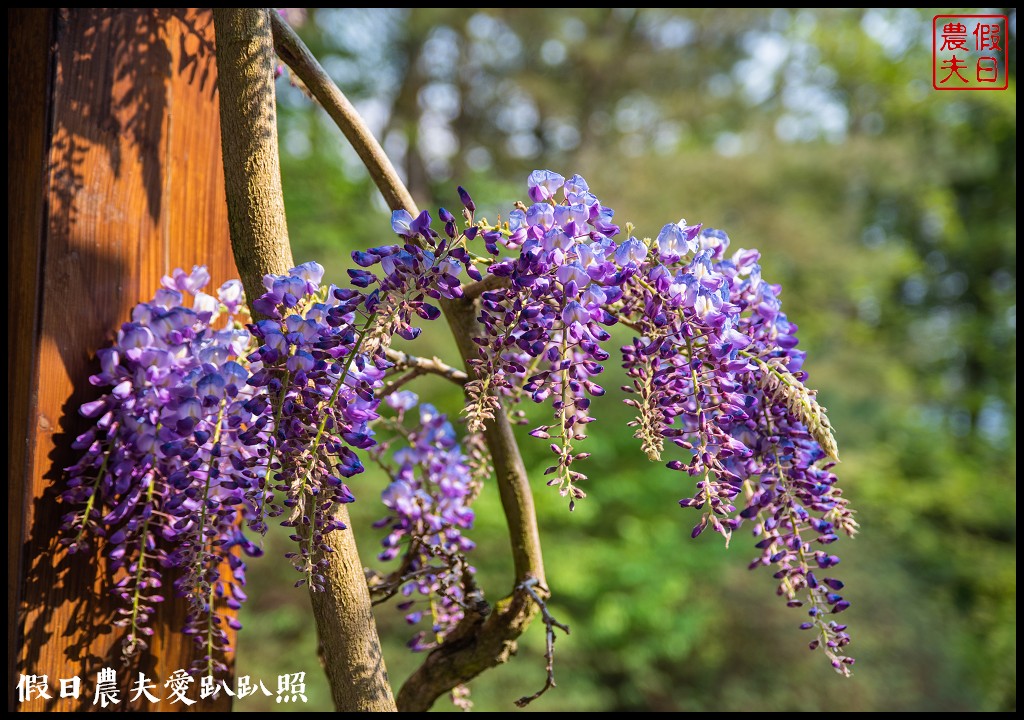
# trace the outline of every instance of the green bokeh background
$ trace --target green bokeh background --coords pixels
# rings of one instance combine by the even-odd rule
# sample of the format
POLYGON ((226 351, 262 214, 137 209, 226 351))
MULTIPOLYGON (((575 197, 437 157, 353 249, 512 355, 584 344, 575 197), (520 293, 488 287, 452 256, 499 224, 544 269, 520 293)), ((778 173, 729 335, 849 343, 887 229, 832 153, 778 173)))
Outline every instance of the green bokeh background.
MULTIPOLYGON (((528 710, 1013 710, 1016 704, 1015 353, 1016 172, 1015 11, 1009 13, 1009 90, 998 92, 938 92, 931 89, 932 16, 957 10, 451 10, 321 9, 287 14, 336 80, 368 117, 423 207, 457 207, 456 183, 470 188, 482 216, 493 218, 525 194, 525 175, 537 167, 584 175, 597 195, 645 235, 680 217, 729 231, 734 247, 759 247, 765 279, 783 284, 784 309, 799 326, 809 372, 836 429, 843 461, 837 471, 863 528, 860 537, 838 543, 856 665, 854 677, 844 681, 804 645, 799 614, 775 598, 770 574, 745 570, 755 551, 743 532, 725 549, 717 536, 688 539, 695 517, 675 503, 690 492, 684 476, 646 461, 626 425, 630 410, 620 403, 621 370, 609 361, 606 396, 595 403, 586 498, 573 513, 541 480, 547 446, 524 436, 521 444, 536 492, 553 613, 573 629, 556 646, 557 686, 528 710)), ((388 214, 338 130, 286 78, 278 81, 284 186, 296 261, 317 260, 341 283, 351 250, 389 242, 388 214)), ((278 534, 267 540, 268 556, 251 563, 250 601, 243 612, 237 671, 275 683, 277 674, 306 671, 310 710, 330 710, 307 595, 296 589, 278 534)), ((505 710, 544 683, 543 628, 536 623, 522 640, 518 656, 470 684, 477 710, 505 710)), ((492 601, 510 590, 511 563, 496 489, 489 484, 478 501, 473 562, 492 601)), ((373 565, 382 531, 371 529, 384 479, 372 470, 354 480, 354 526, 364 563, 373 565)), ((377 614, 391 677, 397 687, 422 659, 403 647, 411 632, 393 606, 381 606, 377 614)), ((430 377, 414 389, 454 417, 463 404, 455 387, 430 377)), ((439 323, 412 346, 417 354, 456 357, 449 334, 439 323)), ((258 697, 236 702, 236 711, 296 709, 258 697)))

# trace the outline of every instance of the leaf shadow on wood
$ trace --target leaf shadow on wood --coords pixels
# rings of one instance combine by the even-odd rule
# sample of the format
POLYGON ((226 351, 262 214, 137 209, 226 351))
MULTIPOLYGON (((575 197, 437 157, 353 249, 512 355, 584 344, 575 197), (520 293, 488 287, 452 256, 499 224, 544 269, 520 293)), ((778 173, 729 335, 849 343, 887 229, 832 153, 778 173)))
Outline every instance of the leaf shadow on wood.
MULTIPOLYGON (((107 649, 120 646, 113 623, 116 600, 110 595, 114 577, 93 541, 91 549, 70 556, 59 544, 62 516, 71 509, 58 501, 67 467, 78 459, 72 443, 89 426, 77 408, 102 394, 87 381, 98 368, 94 350, 107 345, 139 295, 139 257, 152 249, 140 247, 146 223, 158 224, 167 212, 166 156, 172 111, 168 101, 171 78, 196 86, 207 101, 216 103, 216 74, 211 15, 181 9, 63 9, 55 18, 48 160, 44 174, 46 198, 43 276, 38 290, 36 356, 40 358, 40 384, 72 382, 64 400, 37 406, 31 425, 37 443, 53 444, 45 460, 37 454, 36 467, 43 464, 43 491, 35 490, 21 553, 22 581, 18 617, 10 619, 13 637, 20 627, 23 647, 16 672, 34 675, 40 667, 67 669, 49 680, 52 699, 32 709, 51 710, 68 703, 59 699, 59 678, 79 675, 86 687, 101 667, 116 666, 116 654, 107 649), (143 207, 129 208, 122 202, 125 193, 137 192, 143 207), (117 237, 104 237, 110 226, 119 229, 117 237), (119 181, 123 185, 114 196, 109 189, 119 181)), ((153 620, 161 643, 178 631, 185 612, 183 601, 167 599, 153 620)), ((154 652, 135 657, 129 671, 153 676, 158 655, 154 652)))

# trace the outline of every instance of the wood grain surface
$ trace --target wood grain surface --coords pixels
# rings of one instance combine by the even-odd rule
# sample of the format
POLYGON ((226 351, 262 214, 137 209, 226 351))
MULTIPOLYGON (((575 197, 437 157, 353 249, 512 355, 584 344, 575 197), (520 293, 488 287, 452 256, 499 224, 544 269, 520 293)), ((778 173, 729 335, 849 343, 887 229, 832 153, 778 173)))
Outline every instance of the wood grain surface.
MULTIPOLYGON (((25 710, 92 710, 97 671, 108 666, 116 670, 122 704, 110 709, 127 710, 129 690, 141 670, 157 683, 157 696, 169 695, 162 684, 175 669, 188 667, 194 656, 193 643, 180 634, 185 604, 176 598, 160 605, 151 650, 127 666, 120 659, 121 629, 113 627, 112 577, 95 553, 66 557, 56 543, 63 507, 55 500, 65 468, 76 460, 70 442, 86 428, 76 408, 100 394, 87 380, 97 369, 95 350, 107 345, 136 302, 152 297, 162 275, 177 267, 208 264, 215 286, 237 274, 231 257, 221 158, 212 15, 195 9, 62 9, 58 11, 9 9, 9 461, 9 708, 25 710), (15 685, 20 674, 47 675, 52 699, 19 704, 15 685), (83 693, 79 699, 60 699, 60 678, 81 677, 83 693)), ((231 701, 223 694, 190 707, 194 711, 228 710, 231 701)), ((167 702, 135 704, 135 710, 173 711, 185 708, 167 702)), ((198 699, 198 681, 189 696, 198 699)))

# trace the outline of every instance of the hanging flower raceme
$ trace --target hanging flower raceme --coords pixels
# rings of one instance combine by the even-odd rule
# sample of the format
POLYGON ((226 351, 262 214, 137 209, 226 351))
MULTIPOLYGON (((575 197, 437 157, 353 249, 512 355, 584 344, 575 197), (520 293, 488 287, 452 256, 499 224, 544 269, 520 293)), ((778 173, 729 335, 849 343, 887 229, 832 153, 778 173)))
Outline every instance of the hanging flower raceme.
POLYGON ((548 469, 563 494, 574 500, 585 496, 576 484, 585 477, 572 464, 590 453, 575 450, 591 420, 590 401, 605 391, 593 381, 608 356, 606 327, 618 321, 636 334, 620 351, 630 384, 626 401, 637 413, 632 425, 645 456, 660 461, 668 446, 678 447, 681 455, 666 464, 695 478, 695 494, 679 503, 702 511, 692 536, 710 527, 728 539, 747 519, 753 522, 762 556, 754 563, 775 566, 780 592, 791 606, 807 606, 811 620, 803 626, 818 629, 812 648, 823 647, 837 670, 845 674, 852 661, 841 653, 849 638, 831 616, 849 606, 835 591, 843 585, 837 580, 819 581, 814 573, 839 561, 811 544, 830 545, 840 531, 853 535, 857 527, 829 469, 837 453, 829 422, 814 393, 804 385, 803 353, 796 349, 796 328, 780 310, 779 288, 762 280, 756 251, 742 249, 728 256, 729 239, 723 232, 681 222, 665 224, 654 240, 635 237, 631 225, 620 241, 613 211, 599 202, 579 175, 568 179, 549 171, 534 171, 528 180, 529 207, 519 204, 502 224, 480 226, 493 254, 501 243, 514 252, 511 257, 494 262, 487 271, 508 281, 503 287, 482 295, 480 320, 484 328, 467 414, 471 428, 478 427, 502 410, 501 396, 521 393, 554 409, 555 423, 535 428, 530 434, 548 442, 557 462, 548 469))
POLYGON ((480 428, 500 410, 499 396, 524 392, 536 402, 551 402, 555 423, 538 426, 530 434, 548 441, 556 462, 546 470, 562 495, 570 497, 570 507, 586 494, 577 484, 586 477, 572 465, 589 454, 575 452, 575 444, 586 437, 585 426, 594 420, 589 414, 591 398, 605 394, 596 380, 610 354, 600 345, 611 338, 604 327, 617 321, 606 309, 621 297, 622 275, 614 261, 618 247, 612 239, 620 230, 611 221, 614 212, 600 204, 579 175, 565 181, 564 177, 544 170, 531 174, 529 191, 536 204, 517 207, 503 226, 483 226, 483 237, 494 255, 499 243, 518 252, 517 256, 491 264, 489 273, 509 280, 506 287, 482 294, 480 321, 484 328, 479 359, 473 360, 478 379, 466 387, 471 401, 466 410, 471 431, 480 428))
POLYGON ((419 651, 436 647, 463 617, 467 591, 472 589, 473 568, 467 563, 465 554, 475 546, 462 532, 472 527, 475 513, 468 507, 480 489, 473 476, 470 460, 463 452, 453 427, 446 416, 428 403, 419 404, 416 393, 402 390, 389 395, 386 401, 396 414, 386 422, 394 438, 375 447, 371 454, 388 475, 390 482, 380 496, 389 514, 375 525, 388 529, 379 558, 385 561, 399 558, 399 568, 370 585, 376 596, 400 593, 405 597, 420 594, 430 608, 427 615, 414 598, 400 603, 409 623, 415 625, 425 616, 431 620, 431 632, 419 631, 410 642, 410 647, 419 651))
POLYGON ((378 417, 375 393, 388 363, 380 353, 368 354, 363 348, 375 318, 363 293, 321 284, 324 268, 313 262, 296 267, 286 275, 264 277, 266 292, 253 306, 268 317, 251 327, 259 347, 247 357, 253 371, 248 384, 261 390, 248 402, 248 409, 257 419, 242 441, 267 448, 251 460, 248 468, 257 481, 250 499, 255 509, 249 525, 260 533, 266 531, 266 518, 287 515, 282 524, 293 529, 292 539, 298 547, 287 555, 303 576, 296 585, 307 583, 315 590, 324 589, 323 571, 333 550, 328 543, 328 533, 346 528, 336 515, 335 507, 355 500, 344 480, 364 471, 357 451, 374 445, 370 423, 378 417))
POLYGON ((82 405, 81 412, 94 423, 73 445, 84 453, 80 461, 68 469, 69 479, 61 500, 76 509, 64 515, 65 536, 62 541, 72 553, 85 549, 94 537, 101 537, 112 569, 120 574, 114 591, 123 603, 116 624, 126 628, 125 655, 147 648, 151 619, 169 568, 177 569, 176 591, 191 598, 186 630, 205 651, 198 664, 209 674, 224 668, 219 658, 227 648, 226 624, 236 622, 219 614, 225 606, 236 609, 244 598, 244 563, 232 550, 236 545, 254 555, 257 551, 238 530, 247 480, 228 459, 234 453, 247 453, 237 443, 238 429, 246 420, 247 372, 240 362, 250 337, 243 327, 244 299, 238 280, 225 283, 214 297, 201 292, 210 279, 205 268, 196 267, 189 275, 179 269, 167 277, 151 302, 138 304, 119 332, 114 346, 99 351, 101 371, 90 378, 93 385, 110 389, 99 399, 82 405), (192 296, 191 308, 184 305, 184 292, 192 296))

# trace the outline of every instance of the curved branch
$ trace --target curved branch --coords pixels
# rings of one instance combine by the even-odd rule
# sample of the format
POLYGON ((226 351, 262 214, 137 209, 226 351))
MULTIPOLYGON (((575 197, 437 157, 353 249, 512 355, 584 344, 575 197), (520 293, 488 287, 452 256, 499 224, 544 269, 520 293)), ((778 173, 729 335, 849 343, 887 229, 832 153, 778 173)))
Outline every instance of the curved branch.
POLYGON ((489 291, 507 287, 511 284, 508 277, 493 275, 488 275, 479 280, 463 286, 463 299, 471 301, 474 300, 484 293, 489 291))
POLYGON ((405 208, 411 210, 415 209, 415 202, 380 145, 366 126, 358 112, 333 82, 316 59, 291 27, 277 13, 271 13, 274 46, 280 59, 292 69, 339 127, 360 157, 387 203, 392 209, 405 208))
MULTIPOLYGON (((271 12, 266 9, 214 9, 219 81, 223 157, 232 249, 250 302, 263 293, 262 278, 265 273, 285 274, 293 265, 285 217, 278 155, 275 90, 273 80, 275 66, 270 23, 271 12)), ((392 711, 396 708, 381 651, 368 592, 352 531, 332 531, 328 542, 335 550, 325 574, 325 590, 310 594, 321 643, 321 657, 330 682, 333 699, 338 711, 392 711)), ((342 505, 337 518, 348 525, 348 513, 342 505)))
POLYGON ((389 347, 385 352, 388 359, 395 363, 396 367, 406 369, 417 369, 423 374, 429 373, 441 376, 458 385, 465 385, 468 381, 468 375, 464 372, 448 365, 436 357, 429 359, 396 350, 389 347))
MULTIPOLYGON (((493 666, 505 662, 515 649, 517 640, 539 610, 522 583, 534 580, 537 587, 545 587, 543 562, 532 492, 512 427, 504 413, 498 413, 485 429, 485 439, 495 467, 497 484, 510 535, 515 576, 511 594, 497 603, 493 611, 470 612, 440 647, 431 652, 402 688, 398 697, 398 707, 404 711, 425 711, 442 694, 493 666)), ((404 209, 415 216, 418 211, 409 193, 380 146, 361 118, 293 30, 280 17, 272 16, 274 40, 279 55, 334 120, 358 153, 391 209, 404 209)), ((477 357, 477 348, 473 340, 477 330, 475 299, 478 294, 441 304, 464 361, 477 357)))
POLYGON ((385 383, 377 394, 378 398, 383 399, 397 391, 402 387, 416 378, 426 374, 422 369, 414 368, 397 377, 385 383))

